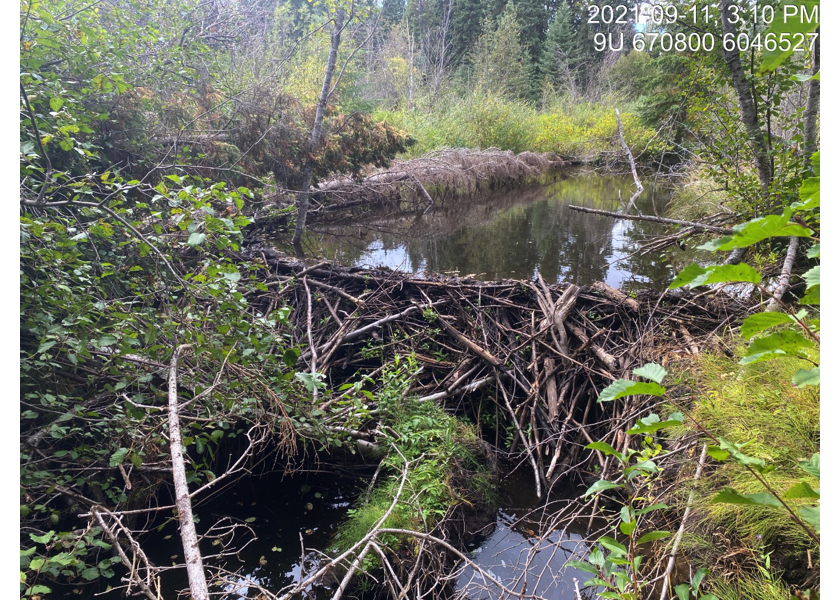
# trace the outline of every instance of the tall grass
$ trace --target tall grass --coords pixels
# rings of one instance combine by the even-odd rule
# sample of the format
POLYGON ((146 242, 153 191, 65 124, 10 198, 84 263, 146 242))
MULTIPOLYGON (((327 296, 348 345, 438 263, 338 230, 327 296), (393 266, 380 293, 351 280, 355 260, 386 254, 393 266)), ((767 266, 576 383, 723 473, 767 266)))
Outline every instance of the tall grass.
MULTIPOLYGON (((409 150, 408 157, 416 157, 431 151, 447 147, 484 149, 493 147, 513 151, 554 152, 564 157, 588 161, 597 159, 602 152, 621 152, 614 106, 607 101, 600 103, 574 103, 559 101, 543 110, 539 110, 524 102, 498 95, 474 93, 462 98, 451 98, 447 103, 440 103, 433 111, 402 109, 378 112, 375 116, 409 133, 419 142, 409 150)), ((642 125, 630 106, 617 106, 622 113, 625 139, 636 157, 655 156, 662 151, 662 142, 655 138, 656 131, 642 125)))
MULTIPOLYGON (((805 480, 814 488, 819 488, 820 481, 809 476, 797 465, 798 461, 820 451, 820 415, 819 390, 812 387, 795 389, 789 383, 794 372, 803 366, 801 359, 785 358, 739 366, 736 359, 720 355, 705 355, 696 360, 693 386, 701 391, 691 411, 695 417, 715 434, 737 444, 747 444, 742 451, 774 466, 775 470, 765 475, 768 483, 782 495, 798 481, 805 480)), ((726 485, 742 493, 765 492, 765 488, 743 467, 732 461, 717 465, 714 471, 701 481, 697 515, 692 534, 686 537, 684 548, 711 566, 717 564, 715 593, 721 598, 787 598, 785 585, 777 577, 781 572, 793 568, 801 570, 808 561, 808 550, 814 563, 818 561, 819 549, 787 513, 775 508, 711 503, 711 499, 726 485), (771 572, 762 574, 759 556, 771 552, 771 572), (731 570, 729 577, 721 577, 721 565, 731 570)), ((743 355, 743 347, 736 350, 736 354, 743 355)), ((800 501, 788 500, 794 507, 800 501)))

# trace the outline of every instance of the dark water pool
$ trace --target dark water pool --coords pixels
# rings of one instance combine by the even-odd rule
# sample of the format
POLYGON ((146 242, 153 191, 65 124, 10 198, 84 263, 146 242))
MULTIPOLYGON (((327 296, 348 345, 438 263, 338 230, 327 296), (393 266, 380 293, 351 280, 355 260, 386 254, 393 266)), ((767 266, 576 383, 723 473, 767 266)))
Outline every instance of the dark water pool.
MULTIPOLYGON (((665 287, 673 274, 668 255, 640 256, 634 253, 650 236, 666 231, 657 223, 621 220, 570 210, 570 204, 613 211, 621 210, 636 188, 631 177, 577 173, 562 175, 548 185, 534 185, 495 192, 480 198, 458 198, 424 213, 380 209, 329 223, 312 224, 304 243, 306 253, 354 266, 384 266, 411 273, 446 273, 485 280, 534 278, 538 271, 549 282, 570 282, 583 285, 602 280, 615 287, 665 287)), ((644 214, 662 214, 671 191, 647 181, 645 191, 635 204, 644 214)))

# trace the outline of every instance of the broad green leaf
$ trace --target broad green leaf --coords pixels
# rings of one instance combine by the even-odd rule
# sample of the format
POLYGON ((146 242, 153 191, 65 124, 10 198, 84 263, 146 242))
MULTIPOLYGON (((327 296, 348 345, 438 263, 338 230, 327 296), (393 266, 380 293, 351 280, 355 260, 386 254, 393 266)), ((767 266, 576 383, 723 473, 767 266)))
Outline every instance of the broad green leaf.
POLYGON ((588 558, 589 562, 593 565, 599 568, 604 568, 606 563, 606 558, 604 554, 600 548, 596 547, 590 554, 588 558))
POLYGON ((603 592, 599 592, 599 596, 604 599, 611 600, 625 600, 623 596, 619 594, 614 592, 605 591, 603 592))
POLYGON ((188 237, 187 244, 192 247, 198 247, 204 242, 206 238, 206 234, 202 233, 194 232, 188 237))
POLYGON ((803 507, 799 509, 800 515, 804 521, 813 526, 818 534, 820 531, 820 506, 814 507, 803 507))
POLYGON ((93 581, 99 577, 99 571, 96 567, 91 567, 83 570, 81 574, 84 579, 88 581, 93 581))
POLYGON ((763 492, 750 494, 741 494, 730 488, 726 487, 710 500, 714 503, 764 506, 781 507, 782 505, 777 499, 767 492, 763 492))
POLYGON ((721 438, 720 441, 720 446, 723 450, 728 451, 733 458, 742 465, 756 467, 762 470, 766 465, 765 461, 745 454, 740 450, 747 444, 735 444, 725 439, 721 438))
POLYGON ((30 539, 35 542, 43 544, 48 544, 55 534, 55 531, 51 530, 44 534, 39 536, 34 534, 30 534, 30 539))
POLYGON ((608 536, 604 536, 599 539, 598 542, 611 552, 623 557, 627 555, 627 547, 619 542, 615 539, 608 536))
POLYGON ((643 367, 632 370, 634 375, 648 379, 661 385, 662 380, 667 373, 666 369, 655 363, 646 363, 643 367))
POLYGON ((625 455, 615 449, 607 443, 598 441, 589 444, 584 448, 600 451, 606 454, 615 456, 621 460, 622 462, 626 460, 625 455))
POLYGON ((799 304, 804 305, 820 305, 820 285, 815 285, 815 286, 807 290, 804 296, 799 300, 799 304))
POLYGON ((611 585, 602 579, 597 577, 586 580, 583 584, 584 587, 595 586, 599 586, 608 587, 611 585))
POLYGON ((626 432, 629 434, 649 434, 665 428, 676 426, 683 424, 683 417, 682 413, 675 412, 670 415, 668 420, 661 421, 659 415, 654 413, 637 421, 635 425, 626 432))
POLYGON ((109 462, 109 466, 115 467, 121 464, 129 450, 128 448, 120 448, 115 452, 111 455, 109 462))
POLYGON ((689 600, 690 596, 690 586, 684 583, 679 585, 678 585, 673 588, 675 593, 676 593, 679 600, 689 600))
POLYGON ((646 534, 637 540, 637 544, 641 544, 652 541, 664 538, 673 534, 669 531, 653 531, 646 534))
POLYGON ((56 340, 48 340, 41 343, 37 350, 37 354, 42 354, 48 350, 56 344, 56 340))
POLYGON ((708 242, 697 247, 700 249, 712 251, 727 251, 739 248, 744 248, 772 237, 809 237, 813 234, 811 230, 789 221, 789 214, 779 215, 770 215, 754 219, 746 223, 740 224, 734 227, 735 233, 708 242))
POLYGON ((649 460, 644 460, 624 470, 630 480, 641 472, 658 473, 659 469, 653 461, 649 460))
POLYGON ((724 461, 731 455, 728 451, 723 449, 716 445, 711 445, 707 447, 707 452, 709 456, 720 462, 724 461))
POLYGON ((632 534, 636 528, 637 522, 635 520, 628 522, 622 522, 618 525, 622 533, 628 536, 632 535, 632 534))
POLYGON ((636 515, 642 515, 646 514, 655 510, 659 510, 668 509, 668 505, 661 503, 657 503, 652 505, 636 511, 636 515))
POLYGON ((670 284, 669 289, 676 289, 688 284, 698 277, 703 275, 705 273, 706 269, 694 263, 693 263, 682 269, 672 283, 670 284))
POLYGON ((793 375, 792 384, 796 387, 802 387, 812 385, 820 385, 820 367, 816 367, 809 370, 800 369, 793 375))
POLYGON ((694 575, 691 581, 691 586, 696 594, 699 590, 700 585, 705 576, 710 572, 708 568, 703 567, 699 569, 694 575))
POLYGON ((807 284, 808 289, 820 284, 820 266, 818 265, 806 272, 803 276, 807 284))
POLYGON ((587 489, 583 496, 584 498, 590 495, 598 492, 622 487, 621 485, 605 480, 599 480, 587 489))
POLYGON ((60 110, 63 105, 64 101, 60 98, 56 97, 54 97, 50 99, 50 106, 52 110, 56 112, 60 110))
POLYGON ((117 338, 111 335, 104 335, 97 340, 97 346, 101 348, 113 345, 117 343, 117 338))
POLYGON ((815 210, 820 208, 820 177, 812 177, 805 179, 799 190, 800 202, 793 204, 791 208, 798 211, 809 210, 815 210))
POLYGON ((626 396, 639 394, 646 395, 663 396, 666 390, 660 385, 654 383, 632 382, 634 381, 620 379, 615 381, 602 391, 596 402, 603 402, 612 401, 626 396))
POLYGON ((296 348, 288 348, 284 353, 282 359, 283 363, 290 369, 294 367, 300 355, 300 350, 296 348))
POLYGON ((765 33, 765 37, 770 37, 779 43, 775 45, 767 45, 764 50, 761 65, 761 71, 773 71, 791 56, 797 44, 784 44, 785 40, 794 40, 794 34, 800 34, 805 35, 805 41, 810 42, 806 34, 814 32, 819 25, 819 0, 788 0, 776 11, 774 19, 765 33), (782 9, 789 6, 793 9, 797 9, 795 17, 782 9), (772 46, 773 50, 767 48, 772 46))
POLYGON ((800 333, 793 331, 782 331, 763 337, 754 339, 747 350, 747 355, 738 363, 743 364, 748 364, 771 358, 775 355, 795 355, 800 348, 810 348, 814 347, 814 342, 806 338, 800 333))
POLYGON ((787 498, 796 499, 801 498, 820 499, 820 493, 814 490, 807 482, 801 481, 793 486, 782 496, 787 499, 787 498))
POLYGON ((741 328, 742 336, 748 340, 755 336, 757 333, 774 326, 793 323, 791 317, 785 313, 771 312, 762 312, 751 315, 744 321, 741 328))
POLYGON ((593 566, 586 562, 577 560, 569 560, 565 566, 575 568, 583 571, 589 573, 597 575, 599 574, 597 568, 593 566))
POLYGON ((807 257, 812 258, 820 258, 820 242, 812 246, 808 249, 806 253, 807 257))
POLYGON ((820 477, 820 453, 815 453, 807 460, 803 460, 798 463, 801 468, 811 475, 819 479, 820 477))
POLYGON ((754 268, 744 263, 733 265, 717 265, 701 268, 693 264, 683 269, 669 288, 674 289, 686 285, 691 289, 700 286, 721 283, 743 282, 757 284, 761 282, 761 276, 754 268), (688 277, 695 274, 693 278, 688 277))

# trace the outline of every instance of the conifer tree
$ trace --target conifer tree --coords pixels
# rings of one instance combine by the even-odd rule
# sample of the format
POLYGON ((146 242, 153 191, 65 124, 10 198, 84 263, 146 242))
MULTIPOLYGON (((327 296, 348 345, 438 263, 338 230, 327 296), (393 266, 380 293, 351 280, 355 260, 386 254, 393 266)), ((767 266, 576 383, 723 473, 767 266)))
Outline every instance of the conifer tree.
POLYGON ((510 1, 499 19, 498 26, 494 28, 492 19, 485 18, 482 33, 472 54, 473 78, 477 90, 495 92, 524 99, 530 98, 532 93, 531 89, 533 69, 522 41, 522 31, 518 16, 518 8, 510 1))

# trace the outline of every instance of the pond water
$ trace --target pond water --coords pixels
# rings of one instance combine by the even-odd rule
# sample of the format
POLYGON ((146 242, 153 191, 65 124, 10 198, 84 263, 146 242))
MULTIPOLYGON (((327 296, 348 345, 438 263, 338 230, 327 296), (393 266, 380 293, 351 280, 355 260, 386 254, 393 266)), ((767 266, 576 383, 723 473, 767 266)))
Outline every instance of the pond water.
MULTIPOLYGON (((334 474, 302 474, 283 478, 279 474, 244 480, 208 501, 194 507, 199 529, 209 538, 202 541, 201 548, 207 570, 211 572, 220 567, 232 573, 227 578, 231 583, 224 588, 231 598, 260 598, 259 590, 247 585, 248 580, 274 593, 316 571, 321 565, 321 552, 327 551, 338 527, 345 518, 352 503, 365 488, 367 481, 357 476, 340 478, 334 474), (235 537, 206 535, 213 531, 224 532, 233 523, 238 527, 235 537), (214 560, 213 555, 225 554, 225 548, 243 548, 237 552, 214 560)), ((175 517, 159 526, 145 546, 150 559, 155 565, 184 564, 183 551, 175 517)), ((163 573, 164 598, 176 598, 178 590, 189 588, 184 569, 163 573)), ((334 593, 324 585, 308 589, 306 594, 315 600, 329 599, 334 593)))
MULTIPOLYGON (((200 545, 208 573, 221 567, 230 573, 225 591, 233 598, 251 599, 264 597, 247 580, 274 593, 321 568, 321 553, 329 552, 336 531, 368 484, 368 476, 300 475, 292 477, 268 476, 243 481, 194 509, 199 529, 207 536, 200 545), (238 525, 237 536, 213 538, 213 531, 220 532, 233 523, 238 525), (226 552, 226 548, 240 549, 220 558, 212 557, 226 552)), ((587 550, 583 540, 587 523, 586 518, 557 527, 547 524, 546 507, 556 511, 570 500, 555 497, 548 504, 536 498, 531 473, 521 469, 510 472, 501 482, 496 520, 466 544, 474 561, 508 587, 521 590, 523 583, 530 594, 540 595, 549 600, 575 600, 573 577, 581 584, 589 578, 588 574, 563 566, 570 558, 579 558, 587 550)), ((183 564, 183 553, 175 516, 157 524, 141 542, 150 560, 156 565, 183 564)), ((499 590, 468 566, 456 583, 456 589, 463 597, 478 600, 499 598, 499 590)), ((162 579, 164 598, 176 598, 178 591, 188 588, 185 570, 177 569, 164 572, 162 579)), ((329 600, 335 588, 318 585, 307 589, 307 597, 317 600, 329 600)), ((587 589, 580 595, 585 600, 590 600, 595 590, 587 589)))
MULTIPOLYGON (((632 177, 569 171, 562 173, 548 185, 532 185, 493 192, 478 198, 457 197, 425 213, 382 209, 355 214, 338 221, 313 223, 303 243, 306 253, 354 266, 384 266, 405 272, 451 274, 486 280, 511 279, 533 279, 538 271, 548 282, 571 282, 584 286, 601 280, 617 288, 666 287, 673 275, 667 255, 640 256, 634 253, 642 242, 665 231, 661 224, 622 220, 570 210, 570 204, 613 211, 623 210, 622 199, 628 201, 635 189, 632 177)), ((645 182, 645 191, 636 202, 636 208, 645 214, 663 214, 671 191, 645 182)))
MULTIPOLYGON (((587 553, 588 546, 584 541, 588 519, 579 519, 553 524, 550 515, 574 500, 553 498, 548 502, 539 500, 535 495, 532 473, 520 469, 510 473, 502 482, 500 492, 501 496, 496 521, 485 534, 474 539, 468 547, 472 550, 472 560, 482 569, 510 589, 535 595, 551 600, 576 600, 574 579, 581 587, 592 575, 564 565, 569 559, 581 560, 587 553)), ((457 582, 458 591, 466 598, 473 600, 488 600, 501 597, 501 591, 472 567, 467 567, 457 582)), ((587 600, 595 597, 596 588, 580 589, 580 598, 587 600)))

